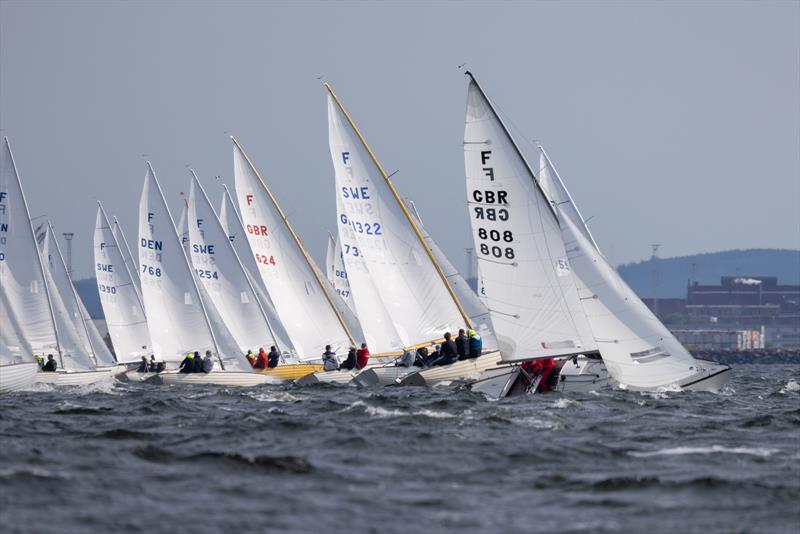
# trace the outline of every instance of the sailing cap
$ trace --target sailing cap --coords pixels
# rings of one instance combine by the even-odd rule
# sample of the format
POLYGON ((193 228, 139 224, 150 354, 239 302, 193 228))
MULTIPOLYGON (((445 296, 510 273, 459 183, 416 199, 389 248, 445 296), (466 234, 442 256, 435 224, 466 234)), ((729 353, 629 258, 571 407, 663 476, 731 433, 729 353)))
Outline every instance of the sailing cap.
POLYGON ((473 330, 471 328, 468 332, 468 336, 470 337, 474 337, 476 334, 477 333, 473 330))

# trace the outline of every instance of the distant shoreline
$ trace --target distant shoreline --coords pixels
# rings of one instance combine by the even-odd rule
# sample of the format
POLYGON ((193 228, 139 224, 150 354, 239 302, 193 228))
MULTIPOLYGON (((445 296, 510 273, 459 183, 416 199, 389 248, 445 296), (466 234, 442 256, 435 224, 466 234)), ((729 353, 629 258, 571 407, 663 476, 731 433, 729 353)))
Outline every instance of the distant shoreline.
POLYGON ((729 364, 796 364, 800 365, 800 349, 759 349, 755 350, 742 350, 738 351, 730 350, 694 350, 690 352, 697 358, 715 361, 720 363, 729 364))

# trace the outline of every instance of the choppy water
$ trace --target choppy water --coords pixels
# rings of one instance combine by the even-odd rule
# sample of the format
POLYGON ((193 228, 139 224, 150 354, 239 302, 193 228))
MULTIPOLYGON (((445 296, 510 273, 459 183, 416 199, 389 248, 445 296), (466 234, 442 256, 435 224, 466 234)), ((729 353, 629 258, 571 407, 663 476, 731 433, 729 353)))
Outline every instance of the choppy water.
POLYGON ((110 383, 82 389, 60 390, 45 388, 0 397, 0 524, 4 532, 262 532, 561 532, 800 532, 800 366, 741 366, 737 367, 730 387, 720 394, 673 392, 652 395, 610 390, 597 394, 564 396, 553 394, 491 402, 474 393, 449 389, 390 388, 367 390, 357 388, 270 386, 247 390, 186 388, 110 383))

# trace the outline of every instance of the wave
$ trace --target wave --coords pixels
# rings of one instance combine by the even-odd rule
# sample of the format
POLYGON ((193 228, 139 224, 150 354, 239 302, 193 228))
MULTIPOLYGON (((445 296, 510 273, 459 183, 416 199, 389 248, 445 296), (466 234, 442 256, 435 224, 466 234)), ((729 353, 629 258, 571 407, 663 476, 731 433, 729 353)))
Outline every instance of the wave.
POLYGON ((628 455, 640 458, 659 456, 693 455, 724 454, 732 454, 756 456, 762 458, 766 458, 781 451, 777 449, 773 449, 754 447, 727 447, 719 445, 714 445, 703 447, 678 447, 662 449, 654 451, 628 451, 628 455))

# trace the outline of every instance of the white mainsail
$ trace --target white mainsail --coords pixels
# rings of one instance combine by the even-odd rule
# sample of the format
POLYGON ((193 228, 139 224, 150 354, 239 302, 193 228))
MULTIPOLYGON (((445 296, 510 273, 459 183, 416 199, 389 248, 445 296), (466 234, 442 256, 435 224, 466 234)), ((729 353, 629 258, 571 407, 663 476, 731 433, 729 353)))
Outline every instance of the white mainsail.
POLYGON ((326 265, 328 281, 329 281, 338 295, 342 298, 353 313, 355 313, 355 309, 351 290, 344 261, 340 238, 339 239, 338 232, 335 238, 330 234, 329 235, 326 257, 326 265))
POLYGON ((0 352, 0 365, 21 361, 34 362, 34 352, 28 352, 28 348, 40 354, 59 353, 59 343, 44 276, 44 269, 34 235, 29 211, 8 139, 4 136, 0 156, 0 288, 4 305, 10 312, 2 316, 3 341, 11 352, 0 352))
POLYGON ((472 75, 470 75, 464 137, 464 150, 469 213, 478 264, 479 294, 489 310, 503 359, 507 361, 516 361, 545 356, 555 356, 596 350, 591 330, 582 309, 562 238, 556 212, 537 183, 536 177, 488 99, 472 75))
POLYGON ((181 361, 188 352, 199 351, 202 355, 207 349, 216 352, 214 340, 190 269, 180 240, 154 172, 148 162, 140 204, 139 223, 139 250, 138 254, 142 284, 143 301, 153 350, 157 358, 167 361, 181 361))
POLYGON ((327 283, 323 281, 317 268, 292 229, 274 197, 236 140, 233 139, 235 190, 247 238, 261 277, 295 349, 302 358, 318 358, 329 344, 335 352, 342 352, 355 342, 342 317, 341 310, 336 308, 327 283))
POLYGON ((52 226, 48 221, 42 245, 42 254, 51 276, 55 283, 55 289, 61 298, 80 341, 84 352, 89 355, 96 366, 112 366, 117 363, 93 323, 71 280, 52 226))
POLYGON ((269 323, 272 329, 272 333, 280 351, 286 354, 297 354, 268 294, 258 270, 254 255, 246 238, 244 227, 236 209, 227 187, 223 184, 223 195, 220 206, 219 217, 220 222, 229 240, 232 244, 249 280, 254 288, 261 307, 266 314, 269 323))
POLYGON ((149 355, 151 346, 143 304, 135 282, 139 277, 130 271, 124 256, 124 246, 119 242, 102 206, 98 202, 98 207, 94 237, 94 255, 97 284, 105 319, 118 361, 124 363, 137 361, 144 355, 149 355))
POLYGON ((328 102, 329 145, 335 172, 339 215, 339 233, 357 314, 368 338, 373 331, 385 343, 396 343, 391 333, 396 332, 401 349, 428 343, 440 338, 445 331, 455 332, 469 321, 444 277, 384 171, 327 83, 328 102), (380 309, 374 302, 376 296, 382 303, 389 323, 384 322, 380 309), (361 291, 361 284, 374 284, 375 292, 361 291))
POLYGON ((252 350, 256 352, 263 347, 278 346, 278 350, 282 349, 271 333, 271 326, 252 285, 239 259, 226 231, 217 217, 203 188, 192 170, 192 181, 190 185, 188 203, 188 212, 190 251, 191 261, 197 277, 236 341, 241 353, 252 350))
POLYGON ((116 216, 113 216, 113 223, 112 232, 115 239, 118 244, 121 253, 126 266, 134 282, 140 301, 141 299, 141 279, 139 275, 139 268, 138 259, 133 256, 125 235, 116 216))
POLYGON ((574 272, 583 308, 593 331, 598 348, 610 375, 621 384, 636 389, 655 389, 684 383, 700 371, 701 365, 687 351, 620 277, 600 252, 576 206, 543 150, 541 158, 543 186, 552 194, 551 198, 561 215, 562 232, 568 256, 574 272))

